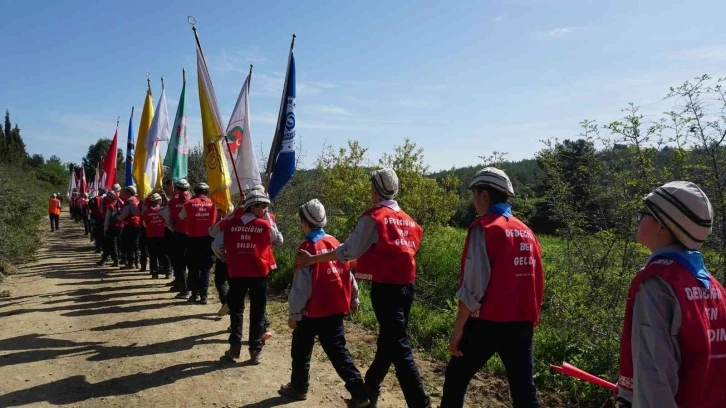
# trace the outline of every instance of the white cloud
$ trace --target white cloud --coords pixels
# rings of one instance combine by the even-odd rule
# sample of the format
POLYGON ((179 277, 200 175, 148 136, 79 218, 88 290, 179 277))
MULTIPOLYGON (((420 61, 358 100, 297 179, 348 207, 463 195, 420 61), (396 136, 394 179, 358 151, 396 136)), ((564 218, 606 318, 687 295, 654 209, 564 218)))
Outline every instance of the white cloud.
POLYGON ((580 27, 559 27, 561 28, 556 28, 546 32, 544 35, 549 38, 560 38, 570 34, 574 32, 575 31, 580 29, 580 27))
POLYGON ((726 45, 711 45, 707 46, 703 46, 690 49, 687 49, 666 53, 666 56, 671 59, 685 61, 701 60, 722 61, 726 60, 726 45))
POLYGON ((338 106, 330 105, 315 105, 310 107, 310 111, 323 114, 343 116, 354 116, 351 112, 344 108, 338 106))
POLYGON ((504 18, 504 16, 496 16, 491 19, 494 22, 501 22, 504 18))
POLYGON ((399 101, 399 105, 406 107, 420 109, 426 109, 435 107, 437 105, 429 101, 424 100, 404 99, 399 101))

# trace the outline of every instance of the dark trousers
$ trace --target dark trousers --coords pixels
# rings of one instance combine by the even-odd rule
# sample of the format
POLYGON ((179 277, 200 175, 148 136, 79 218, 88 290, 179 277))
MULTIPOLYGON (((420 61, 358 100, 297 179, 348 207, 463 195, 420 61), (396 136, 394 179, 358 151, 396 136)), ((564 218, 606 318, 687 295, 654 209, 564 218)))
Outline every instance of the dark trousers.
POLYGON ((169 268, 168 259, 166 256, 166 237, 151 238, 147 237, 146 241, 149 247, 150 269, 152 275, 156 275, 160 273, 165 274, 169 273, 169 268))
POLYGON ((229 337, 229 341, 230 345, 238 346, 242 344, 242 337, 244 305, 244 299, 249 291, 250 300, 250 325, 248 343, 250 351, 258 351, 262 349, 262 335, 265 329, 264 320, 266 309, 266 303, 267 299, 266 294, 268 281, 266 277, 244 278, 235 278, 231 277, 227 279, 230 287, 228 295, 228 304, 230 308, 231 333, 229 337))
POLYGON ((297 328, 293 331, 291 352, 292 364, 291 384, 295 390, 304 393, 308 392, 309 382, 310 361, 316 335, 323 349, 340 378, 345 382, 346 388, 354 398, 367 399, 367 390, 360 373, 356 367, 352 357, 346 346, 346 342, 343 321, 343 313, 320 318, 304 318, 297 323, 297 328))
POLYGON ((123 229, 121 237, 123 257, 128 265, 138 264, 139 260, 139 244, 140 228, 129 225, 125 225, 123 229))
POLYGON ((59 220, 60 216, 58 215, 49 213, 49 217, 50 221, 51 231, 54 231, 59 229, 59 220))
POLYGON ((482 368, 495 352, 499 355, 506 369, 512 399, 514 408, 539 407, 533 376, 533 324, 529 322, 494 322, 477 319, 471 319, 466 323, 459 347, 464 356, 451 358, 446 370, 442 401, 440 406, 444 408, 463 407, 468 384, 478 370, 482 368))
POLYGON ((139 261, 142 267, 146 267, 148 260, 150 250, 147 239, 146 232, 145 228, 141 227, 140 232, 138 245, 139 249, 139 261))
POLYGON ((106 261, 110 257, 114 262, 118 262, 118 241, 121 230, 121 228, 114 226, 109 226, 105 236, 104 243, 104 247, 102 256, 102 260, 106 261))
POLYGON ((94 236, 95 248, 98 250, 105 248, 104 243, 105 239, 104 234, 104 222, 103 218, 99 217, 94 217, 94 236))
POLYGON ((373 282, 370 294, 373 309, 379 324, 379 332, 375 357, 365 376, 365 381, 370 391, 374 395, 380 394, 380 386, 393 363, 396 374, 408 406, 412 408, 430 407, 430 399, 425 393, 423 383, 414 358, 407 334, 409 315, 415 292, 415 284, 399 285, 384 284, 373 282))
POLYGON ((228 288, 226 286, 228 269, 227 267, 227 263, 217 259, 215 264, 214 279, 215 286, 218 292, 218 296, 220 301, 223 305, 227 303, 228 288))
POLYGON ((209 277, 213 260, 213 253, 211 247, 212 237, 207 236, 205 237, 189 237, 187 242, 186 261, 188 272, 188 284, 192 295, 197 294, 204 297, 208 295, 209 277))
POLYGON ((84 225, 84 231, 87 236, 90 232, 90 221, 89 216, 85 215, 82 215, 82 217, 84 225))
POLYGON ((186 252, 188 237, 187 235, 174 231, 171 237, 171 244, 169 248, 169 253, 174 273, 177 289, 181 292, 188 292, 186 265, 186 252))

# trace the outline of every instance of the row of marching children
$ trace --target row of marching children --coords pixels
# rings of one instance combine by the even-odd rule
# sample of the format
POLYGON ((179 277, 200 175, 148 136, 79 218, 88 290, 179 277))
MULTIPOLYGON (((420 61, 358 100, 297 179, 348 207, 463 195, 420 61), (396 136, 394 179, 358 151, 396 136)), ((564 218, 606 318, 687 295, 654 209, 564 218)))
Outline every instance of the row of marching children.
MULTIPOLYGON (((316 198, 300 206, 298 216, 305 238, 298 249, 290 294, 288 326, 292 329, 292 378, 278 393, 301 401, 307 398, 311 354, 316 337, 351 395, 349 407, 377 407, 383 381, 392 365, 408 407, 431 407, 408 339, 409 316, 416 291, 416 256, 423 234, 422 228, 397 204, 399 181, 393 169, 380 169, 370 174, 370 209, 364 212, 348 238, 342 243, 324 231, 327 221, 325 208, 316 198), (345 344, 344 316, 359 309, 357 279, 371 281, 370 299, 379 327, 375 357, 364 376, 359 372, 345 344)), ((638 215, 637 240, 653 253, 633 280, 628 298, 621 345, 617 405, 623 407, 726 407, 726 387, 722 387, 726 364, 726 291, 706 270, 699 250, 712 230, 713 210, 707 196, 694 183, 678 181, 660 186, 643 199, 643 208, 638 215)), ((508 201, 515 193, 507 174, 490 166, 477 172, 469 186, 477 216, 469 228, 462 252, 459 280, 457 315, 449 342, 450 359, 445 375, 441 407, 462 407, 470 380, 497 353, 505 366, 514 407, 540 407, 533 377, 533 339, 544 295, 544 274, 540 244, 533 232, 513 215, 508 201)), ((270 201, 261 185, 244 192, 241 205, 228 214, 217 213, 206 184, 196 185, 191 198, 189 182, 178 180, 171 201, 158 193, 151 194, 149 205, 138 206, 134 188, 128 187, 118 197, 116 192, 106 193, 105 239, 118 235, 112 228, 115 223, 135 225, 128 218, 141 214, 140 223, 150 241, 158 238, 160 253, 171 258, 177 297, 206 305, 211 268, 216 257, 214 282, 220 294, 220 316, 229 313, 231 324, 227 357, 235 361, 241 357, 244 299, 250 295, 248 348, 251 364, 261 364, 265 342, 270 338, 266 313, 268 275, 277 268, 272 248, 283 245, 283 237, 272 214, 267 211, 270 201)), ((163 273, 165 263, 152 263, 152 272, 163 273)))

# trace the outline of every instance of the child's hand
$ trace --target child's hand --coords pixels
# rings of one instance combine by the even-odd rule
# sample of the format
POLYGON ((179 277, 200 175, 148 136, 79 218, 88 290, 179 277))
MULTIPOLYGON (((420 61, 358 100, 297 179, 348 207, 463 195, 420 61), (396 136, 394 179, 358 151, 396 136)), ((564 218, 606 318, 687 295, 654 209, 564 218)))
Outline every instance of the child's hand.
POLYGON ((288 327, 293 330, 296 329, 297 325, 297 321, 293 319, 288 319, 288 327))

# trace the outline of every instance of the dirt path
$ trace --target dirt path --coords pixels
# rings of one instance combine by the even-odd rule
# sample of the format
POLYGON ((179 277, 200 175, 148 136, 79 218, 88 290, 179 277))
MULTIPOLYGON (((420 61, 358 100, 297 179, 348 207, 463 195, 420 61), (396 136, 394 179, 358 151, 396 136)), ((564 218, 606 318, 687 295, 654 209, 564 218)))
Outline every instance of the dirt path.
MULTIPOLYGON (((281 405, 315 407, 341 407, 347 392, 319 347, 314 352, 311 374, 311 389, 308 401, 294 403, 276 394, 280 385, 290 380, 290 332, 283 325, 283 304, 271 301, 271 315, 275 336, 265 348, 265 361, 259 367, 219 360, 227 347, 228 318, 218 319, 215 313, 219 306, 216 301, 204 306, 174 299, 164 279, 152 280, 147 273, 94 266, 98 258, 78 224, 72 224, 64 212, 60 232, 47 234, 47 244, 38 254, 38 262, 22 266, 19 273, 8 278, 2 285, 10 294, 0 300, 0 407, 64 405, 78 407, 194 407, 205 406, 228 407, 271 407, 281 405)), ((391 378, 381 406, 404 407, 400 393, 391 378)), ((373 339, 368 335, 357 340, 360 347, 369 347, 359 342, 373 339)))

